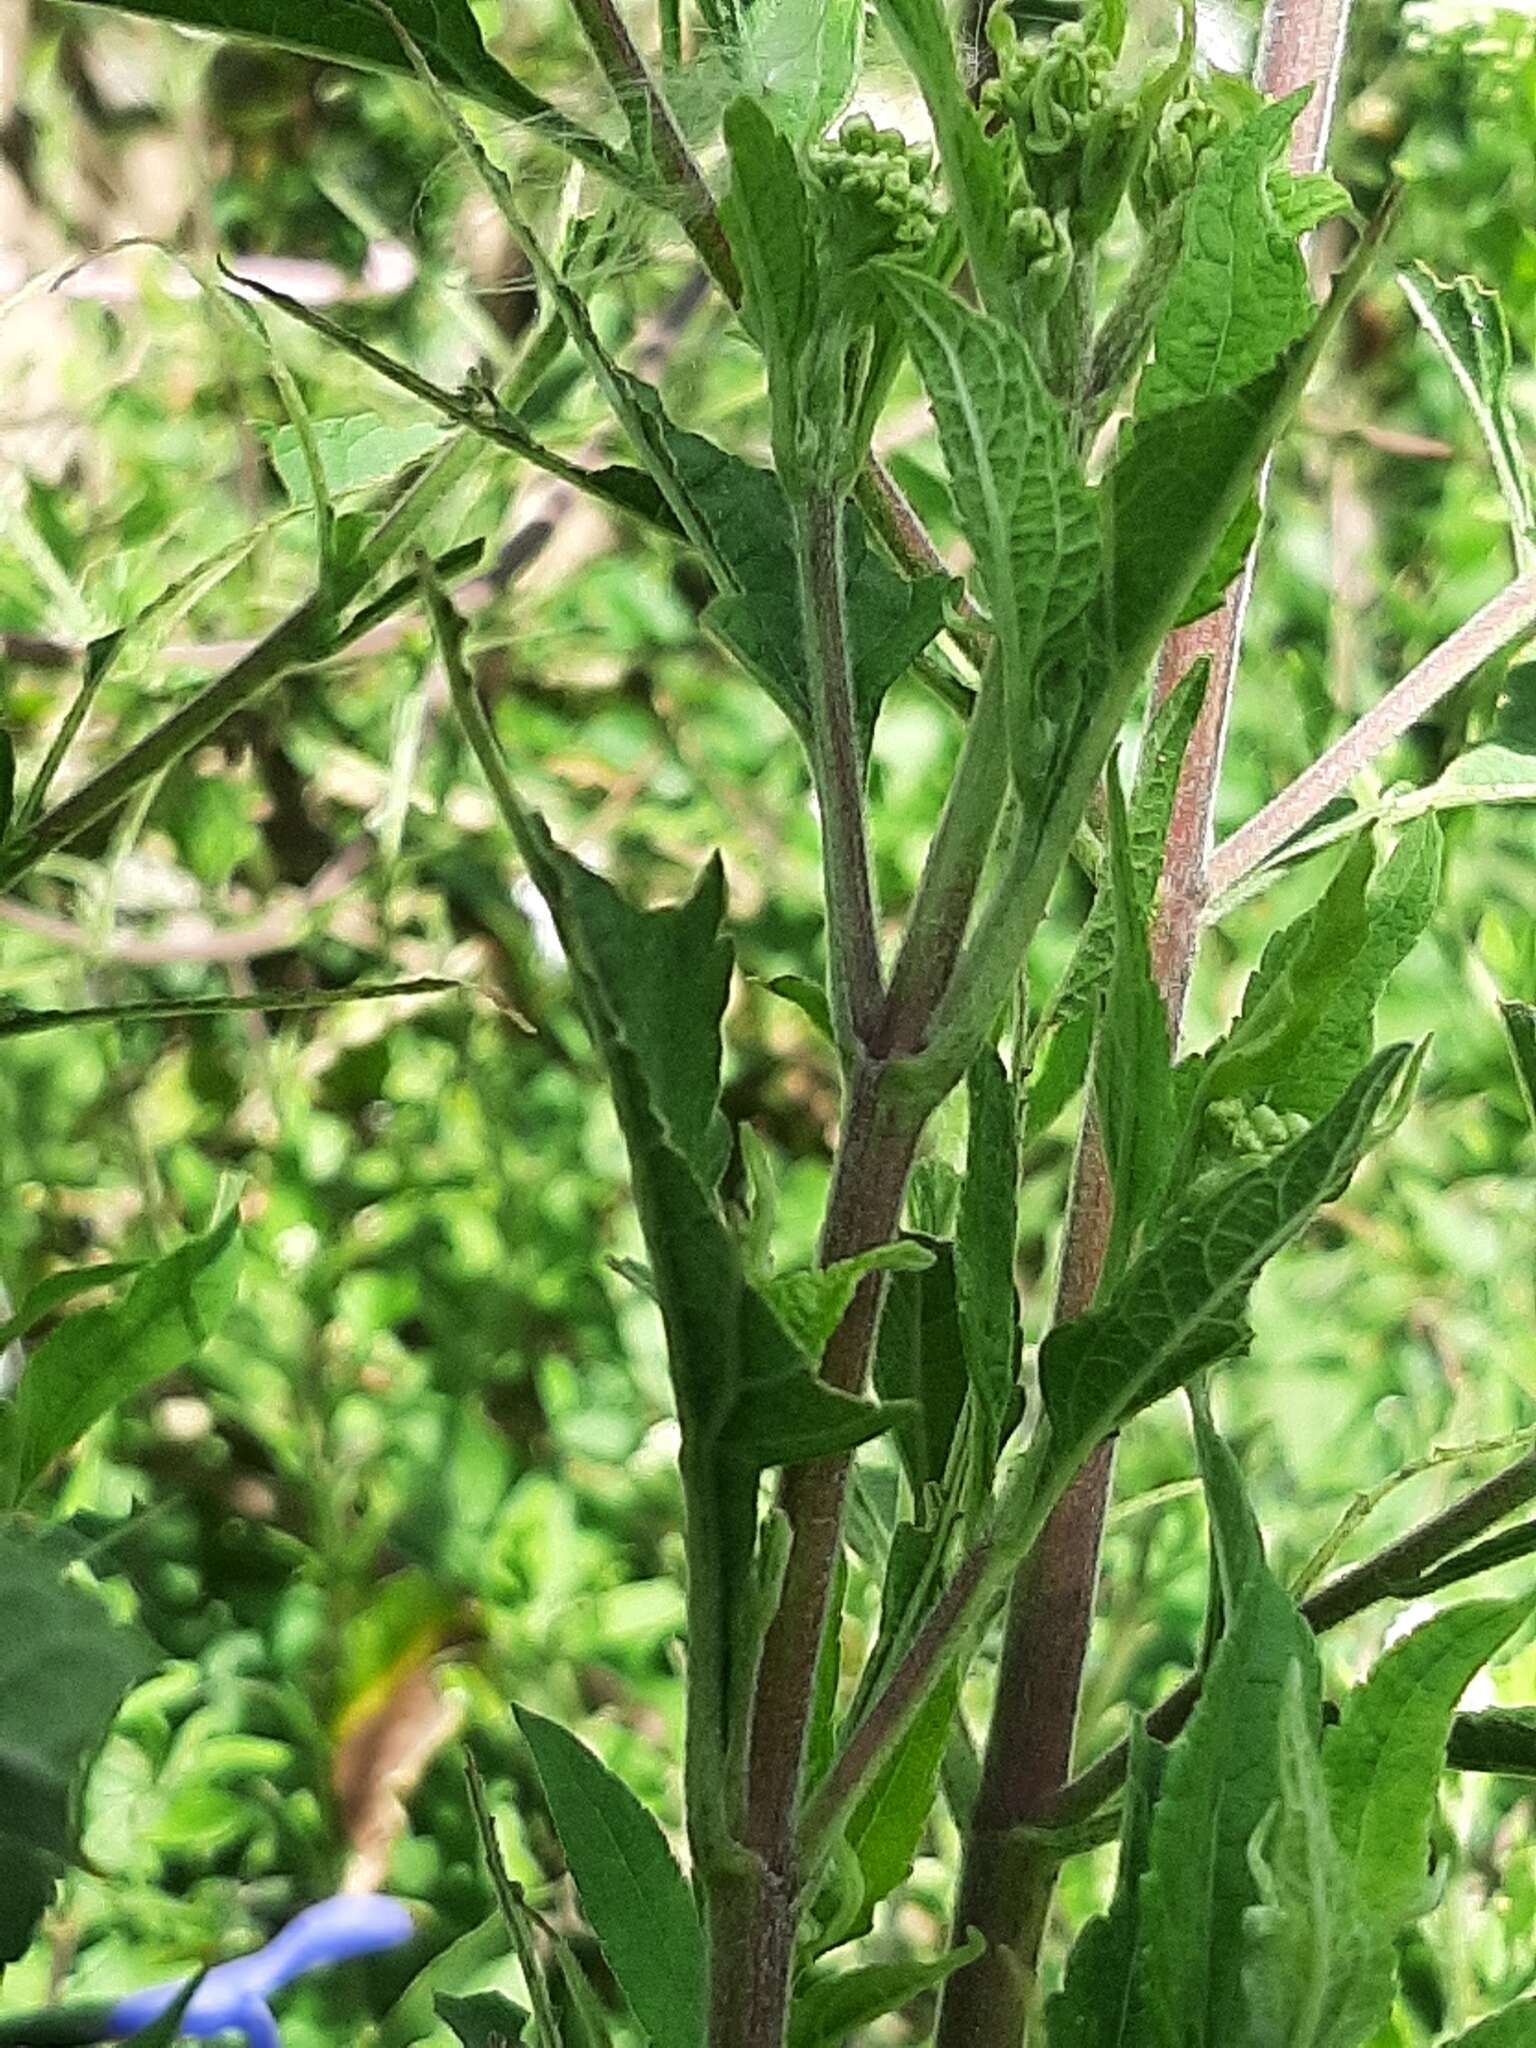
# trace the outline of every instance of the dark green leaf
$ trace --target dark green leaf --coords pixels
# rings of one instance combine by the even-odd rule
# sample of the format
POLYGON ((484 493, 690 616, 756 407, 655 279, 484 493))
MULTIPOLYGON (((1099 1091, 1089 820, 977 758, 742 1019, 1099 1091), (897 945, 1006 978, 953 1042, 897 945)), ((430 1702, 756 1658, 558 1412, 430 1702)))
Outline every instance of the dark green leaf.
POLYGON ((3 841, 9 829, 14 808, 15 788, 15 755, 13 743, 8 732, 0 730, 0 841, 3 841))
POLYGON ((1258 494, 1254 492, 1227 530, 1199 579, 1181 614, 1174 622, 1176 628, 1189 625, 1217 610, 1224 601, 1227 591, 1242 569, 1257 537, 1262 515, 1258 494))
POLYGON ((1263 1539, 1236 1460, 1225 1440, 1214 1426, 1205 1392, 1197 1385, 1190 1390, 1196 1445, 1221 1593, 1228 1612, 1233 1611, 1245 1586, 1265 1569, 1263 1539))
MULTIPOLYGON (((131 0, 131 10, 164 22, 245 38, 327 60, 411 76, 411 65, 389 18, 391 12, 413 41, 438 82, 519 121, 531 122, 585 163, 612 176, 624 167, 611 150, 529 89, 489 55, 468 0, 395 0, 388 12, 366 0, 327 0, 320 7, 303 0, 131 0)), ((102 5, 104 0, 79 0, 79 4, 102 5)))
POLYGON ((1073 1945, 1060 1992, 1051 1998, 1045 2011, 1049 2048, 1142 2048, 1145 2036, 1141 2029, 1136 1968, 1140 1886, 1150 1851, 1152 1819, 1167 1751, 1147 1734, 1139 1715, 1132 1723, 1115 1892, 1107 1913, 1086 1922, 1073 1945))
POLYGON ((81 1783, 128 1689, 155 1667, 157 1653, 139 1631, 115 1624, 100 1600, 65 1578, 60 1557, 16 1526, 0 1527, 0 1696, 0 1861, 6 1876, 0 1887, 0 1966, 24 1951, 63 1867, 75 1852, 81 1783))
POLYGON ((189 1981, 160 2017, 125 2039, 124 2048, 170 2048, 183 2037, 181 2023, 202 1981, 202 1974, 189 1981))
POLYGON ((82 1294, 132 1276, 140 1270, 139 1262, 103 1262, 92 1266, 67 1269, 50 1275, 28 1291, 15 1311, 0 1327, 0 1349, 25 1336, 40 1322, 82 1294))
POLYGON ((793 394, 783 388, 794 378, 817 319, 815 245, 809 217, 807 196, 795 151, 759 101, 742 97, 726 108, 723 129, 733 179, 721 212, 744 282, 743 318, 763 352, 775 415, 775 438, 794 424, 793 394))
POLYGON ((463 1996, 438 1993, 432 2001, 436 2014, 452 2031, 463 2048, 514 2048, 523 2042, 527 2015, 509 1999, 497 1992, 482 1992, 463 1996))
POLYGON ((986 1945, 974 1930, 964 1945, 931 1962, 906 1961, 873 1965, 845 1972, 813 1972, 797 1989, 788 2037, 788 2048, 842 2048, 885 2014, 900 2011, 979 1957, 986 1945))
POLYGON ((803 1365, 793 1365, 778 1373, 752 1372, 731 1409, 720 1443, 721 1456, 754 1472, 778 1466, 791 1466, 847 1453, 909 1419, 904 1404, 874 1403, 834 1388, 803 1365))
POLYGON ((969 1111, 966 1164, 961 1186, 954 1256, 956 1292, 967 1372, 993 1456, 1008 1424, 1018 1382, 1020 1343, 1015 1264, 1017 1245, 1018 1177, 1017 1107, 1014 1087, 996 1053, 988 1046, 971 1065, 966 1082, 969 1111))
POLYGON ((1059 407, 1047 389, 1024 337, 913 272, 884 265, 885 289, 904 314, 909 347, 932 403, 960 524, 972 548, 1000 650, 1015 782, 1026 790, 1040 771, 1040 715, 1059 717, 1059 708, 1039 703, 1040 658, 1096 608, 1101 592, 1100 508, 1097 494, 1087 486, 1069 444, 1059 407))
POLYGON ((772 978, 766 985, 776 995, 796 1005, 830 1043, 833 1037, 830 1009, 824 986, 799 975, 787 974, 772 978))
POLYGON ((518 1725, 528 1743, 587 1917, 639 2022, 657 2048, 698 2048, 704 2032, 705 1970, 704 1941, 691 1893, 655 1820, 611 1771, 573 1735, 528 1708, 515 1709, 518 1725))
POLYGON ((1499 1004, 1523 1098, 1532 1123, 1536 1126, 1536 1006, 1510 1001, 1499 1004))
POLYGON ((1519 1777, 1536 1777, 1536 1706, 1487 1709, 1456 1714, 1447 1746, 1448 1768, 1519 1777))
POLYGON ((1446 1609, 1387 1650, 1364 1682, 1346 1697, 1338 1724, 1326 1731, 1323 1758, 1334 1830, 1356 1876, 1364 1908, 1390 1934, 1427 1907, 1430 1824, 1454 1710, 1467 1684, 1533 1610, 1530 1599, 1509 1602, 1477 1601, 1446 1609))
POLYGON ((15 1394, 10 1467, 10 1499, 21 1500, 57 1456, 70 1447, 90 1425, 122 1401, 184 1364, 218 1327, 234 1298, 241 1257, 237 1214, 232 1211, 206 1235, 141 1268, 122 1301, 88 1309, 64 1319, 35 1350, 15 1394))
POLYGON ((959 1310, 954 1246, 936 1239, 918 1239, 931 1254, 931 1264, 923 1272, 894 1274, 889 1283, 877 1343, 873 1382, 882 1400, 917 1404, 896 1430, 896 1441, 918 1499, 926 1486, 943 1479, 969 1381, 959 1310))
POLYGON ((1273 1157, 1197 1184, 1103 1302, 1084 1317, 1051 1331, 1040 1351, 1040 1375, 1057 1458, 1074 1464, 1109 1431, 1207 1365, 1240 1351, 1247 1341, 1247 1297, 1262 1267, 1307 1221, 1320 1203, 1340 1193, 1383 1119, 1393 1114, 1416 1064, 1412 1048, 1397 1045, 1380 1053, 1328 1115, 1273 1157))
POLYGON ((1318 1749, 1316 1719, 1303 1690, 1299 1665, 1292 1668, 1280 1719, 1278 1798, 1249 1852, 1260 1897, 1245 1913, 1243 1983, 1248 2018, 1244 2041, 1251 2048, 1361 2048, 1390 2014, 1395 1988, 1395 1960, 1390 1937, 1363 1912, 1355 1873, 1334 1836, 1318 1749))

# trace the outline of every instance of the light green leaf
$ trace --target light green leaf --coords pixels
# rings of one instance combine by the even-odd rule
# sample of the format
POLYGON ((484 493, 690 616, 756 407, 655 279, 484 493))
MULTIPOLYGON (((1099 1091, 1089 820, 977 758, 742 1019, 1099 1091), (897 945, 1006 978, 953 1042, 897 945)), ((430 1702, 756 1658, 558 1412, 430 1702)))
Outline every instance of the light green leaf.
POLYGON ((842 1933, 844 1939, 869 1931, 875 1906, 905 1882, 931 1815, 944 1754, 952 1735, 959 1694, 958 1673, 951 1667, 933 1687, 879 1773, 860 1800, 846 1826, 846 1840, 863 1879, 863 1905, 856 1924, 842 1933))
MULTIPOLYGON (((132 0, 131 11, 162 21, 275 45, 329 61, 409 76, 411 68, 389 18, 391 12, 415 43, 439 83, 515 120, 529 122, 579 160, 630 186, 640 183, 611 149, 524 85, 489 55, 468 0, 395 0, 388 11, 367 0, 328 0, 317 6, 306 0, 132 0)), ((80 4, 102 5, 104 0, 80 0, 80 4)))
POLYGON ((705 2031, 705 1943, 691 1893, 655 1820, 622 1782, 575 1736, 529 1709, 515 1708, 519 1728, 527 1741, 588 1920, 633 2011, 656 2048, 698 2048, 705 2031))
POLYGON ((1514 531, 1528 544, 1535 521, 1530 478, 1509 389, 1513 363, 1510 334, 1499 294, 1468 274, 1444 281, 1421 261, 1399 275, 1400 284, 1424 330, 1446 360, 1467 401, 1485 443, 1514 531))
POLYGON ((0 1777, 0 1862, 6 1874, 0 1889, 0 1967, 24 1952, 64 1866, 74 1856, 82 1781, 129 1687, 150 1673, 158 1659, 152 1645, 137 1630, 116 1624, 100 1600, 65 1578, 61 1555, 14 1524, 0 1526, 0 1777))
POLYGON ((1115 919, 1115 945, 1094 1055, 1094 1090, 1112 1190, 1112 1223, 1103 1267, 1107 1280, 1115 1278, 1142 1225, 1156 1211, 1173 1163, 1177 1130, 1167 1019, 1151 969, 1146 918, 1132 861, 1128 822, 1117 768, 1111 763, 1106 783, 1109 824, 1109 887, 1115 919))
POLYGON ((1509 1602, 1477 1601, 1446 1609, 1386 1651, 1366 1680, 1345 1699, 1338 1724, 1326 1732, 1323 1761, 1335 1834, 1354 1871, 1364 1907, 1390 1934, 1427 1907, 1429 1831, 1453 1713, 1469 1682, 1533 1610, 1530 1599, 1509 1602))
POLYGON ((1048 1334, 1040 1353, 1040 1376, 1057 1459, 1074 1464, 1104 1436, 1140 1409, 1184 1382, 1195 1370, 1241 1351, 1247 1340, 1247 1297, 1263 1265, 1304 1226, 1319 1204, 1340 1192, 1383 1122, 1396 1112, 1418 1064, 1412 1048, 1397 1045, 1380 1053, 1328 1115, 1270 1159, 1197 1183, 1098 1308, 1048 1334))
POLYGON ((1500 1002, 1500 1010, 1525 1105, 1532 1122, 1536 1125, 1536 1006, 1510 1001, 1500 1002))
POLYGON ((480 1992, 462 1996, 439 1993, 432 1999, 435 2013, 451 2030, 463 2048, 514 2048, 523 2041, 528 2015, 502 1994, 495 1992, 480 1992))
POLYGON ((899 2011, 979 1957, 986 1944, 974 1929, 964 1944, 931 1962, 907 1961, 872 1965, 846 1972, 817 1971, 806 1977, 796 1992, 788 2036, 788 2048, 842 2048, 885 2014, 899 2011))
POLYGON ((966 1368, 986 1429, 990 1455, 996 1455, 1017 1391, 1019 1368, 1019 1311, 1015 1273, 1017 1247, 1018 1173, 1017 1107, 1014 1086, 990 1045, 973 1062, 966 1079, 969 1121, 965 1172, 961 1183, 954 1257, 956 1289, 966 1368))
POLYGON ((1536 1997, 1517 2001, 1444 2042, 1441 2048, 1536 2048, 1536 1997))
POLYGON ((1280 1795, 1279 1722, 1286 1686, 1298 1682, 1309 1726, 1315 1730, 1320 1713, 1318 1665, 1309 1630, 1268 1568, 1258 1562, 1251 1571, 1212 1659, 1195 1712, 1168 1759, 1152 1820, 1148 1866, 1140 1887, 1141 1942, 1136 1985, 1151 2048, 1223 2048, 1240 2037, 1243 1916, 1258 1896, 1248 1845, 1280 1795))
POLYGON ((1042 656, 1096 610, 1101 591, 1100 505, 1071 452, 1059 406, 1047 389, 1023 335, 974 309, 938 285, 897 265, 881 265, 885 289, 903 314, 909 347, 932 403, 960 524, 972 548, 1000 650, 1014 782, 1026 791, 1041 768, 1040 714, 1060 721, 1063 707, 1039 701, 1042 656))
POLYGON ((863 47, 865 0, 756 0, 745 18, 734 61, 743 85, 795 143, 817 138, 846 106, 854 88, 863 47))
POLYGON ((1395 1992, 1395 1959, 1390 1937, 1363 1912, 1354 1871, 1334 1838, 1317 1741, 1316 1719, 1304 1694, 1299 1667, 1293 1665, 1280 1716, 1278 1800, 1255 1837, 1250 1854, 1260 1901, 1245 1911, 1243 1981, 1248 2016, 1244 2048, 1360 2048, 1388 2016, 1395 1992))
POLYGON ((188 1241, 167 1256, 141 1268, 122 1301, 91 1308, 65 1318, 34 1351, 15 1393, 10 1455, 9 1496, 13 1502, 23 1498, 57 1456, 73 1445, 89 1426, 121 1402, 184 1364, 218 1327, 233 1300, 241 1258, 237 1215, 233 1210, 205 1236, 188 1241))
POLYGON ((1136 1966, 1139 1926, 1139 1894, 1150 1851, 1152 1821, 1166 1757, 1165 1748, 1147 1735, 1141 1717, 1132 1720, 1115 1892, 1107 1913, 1086 1922, 1073 1945, 1060 1992, 1050 1999, 1045 2012, 1049 2048, 1141 2048, 1145 2040, 1140 2010, 1136 1966))
POLYGON ((25 1335, 40 1322, 82 1294, 104 1286, 110 1286, 140 1271, 140 1262, 103 1262, 92 1266, 68 1269, 50 1275, 28 1291, 15 1311, 0 1327, 0 1350, 25 1335))
POLYGON ((1390 858, 1375 872, 1369 834, 1362 834, 1325 894, 1311 910, 1271 940, 1246 989, 1241 1015, 1226 1038, 1202 1058, 1200 1092, 1203 1102, 1238 1095, 1260 1099, 1276 1109, 1317 1116, 1331 1104, 1371 1050, 1373 1014, 1392 975, 1423 934, 1439 898, 1442 838, 1436 818, 1426 815, 1406 828, 1390 858))
MULTIPOLYGON (((312 438, 328 488, 335 496, 383 481, 442 444, 444 430, 432 422, 386 422, 369 412, 311 420, 312 438)), ((311 478, 296 427, 290 425, 269 429, 265 436, 271 459, 291 504, 297 509, 308 509, 314 501, 311 478)))
POLYGON ((838 1262, 827 1268, 801 1268, 775 1276, 763 1283, 760 1291, 806 1357, 817 1360, 841 1322, 863 1277, 872 1272, 919 1272, 933 1263, 933 1255, 927 1248, 909 1237, 838 1262))

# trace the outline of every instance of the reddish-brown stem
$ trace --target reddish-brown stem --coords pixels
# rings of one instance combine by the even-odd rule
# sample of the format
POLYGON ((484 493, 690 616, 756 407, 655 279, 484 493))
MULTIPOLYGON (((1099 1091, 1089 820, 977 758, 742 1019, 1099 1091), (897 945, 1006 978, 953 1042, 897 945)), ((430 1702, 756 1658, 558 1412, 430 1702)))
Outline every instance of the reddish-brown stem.
MULTIPOLYGON (((1082 1679, 1094 1609, 1103 1526, 1113 1472, 1113 1446, 1106 1444, 1084 1468, 1054 1511, 1012 1589, 978 1803, 967 1845, 955 1923, 958 1936, 975 1924, 989 1935, 988 1955, 948 1981, 936 2048, 1011 2048, 1025 2037, 1035 1997, 1034 1972, 1052 1898, 1059 1857, 1026 1831, 1043 1824, 1069 1778, 1082 1679)), ((1199 655, 1211 658, 1211 672, 1202 713, 1186 754, 1166 845, 1151 960, 1176 1039, 1194 963, 1205 900, 1211 825, 1253 567, 1252 555, 1218 613, 1170 636, 1159 661, 1156 695, 1160 701, 1199 655)), ((1256 78, 1265 95, 1281 96, 1308 82, 1317 87, 1295 130, 1291 162, 1296 169, 1316 169, 1323 155, 1351 0, 1268 0, 1256 78)), ((1109 1240, 1110 1199, 1097 1132, 1086 1118, 1065 1237, 1059 1315, 1077 1314, 1093 1297, 1109 1240)))

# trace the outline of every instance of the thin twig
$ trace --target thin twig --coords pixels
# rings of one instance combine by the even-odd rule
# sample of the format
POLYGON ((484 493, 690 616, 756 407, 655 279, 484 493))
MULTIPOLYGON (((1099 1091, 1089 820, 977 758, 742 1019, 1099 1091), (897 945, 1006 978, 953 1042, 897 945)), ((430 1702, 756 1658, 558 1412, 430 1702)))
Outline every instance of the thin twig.
POLYGON ((1269 860, 1365 768, 1485 662, 1528 634, 1536 623, 1536 571, 1518 577, 1406 675, 1314 763, 1215 850, 1205 873, 1205 900, 1223 896, 1269 860))

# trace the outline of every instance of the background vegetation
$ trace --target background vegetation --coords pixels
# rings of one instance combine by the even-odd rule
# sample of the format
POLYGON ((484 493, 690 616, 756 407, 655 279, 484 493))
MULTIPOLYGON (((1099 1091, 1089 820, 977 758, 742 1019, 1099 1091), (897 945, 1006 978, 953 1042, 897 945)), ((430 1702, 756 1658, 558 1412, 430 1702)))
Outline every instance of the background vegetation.
MULTIPOLYGON (((271 995, 273 1008, 182 1023, 127 1020, 10 1039, 0 1050, 0 1274, 16 1299, 60 1265, 145 1258, 237 1200, 249 1239, 239 1302, 195 1366, 98 1430, 56 1482, 56 1504, 112 1534, 100 1569, 169 1660, 128 1700, 89 1783, 86 1858, 4 1996, 110 1995, 246 1947, 300 1906, 362 1876, 424 1909, 410 1951, 296 1991, 284 2015, 288 2048, 430 2037, 429 1985, 456 1992, 505 1976, 462 1785, 460 1742, 480 1759, 514 1873, 557 1923, 578 1927, 510 1699, 572 1724, 661 1815, 678 1812, 679 1517, 666 1375, 653 1311, 621 1269, 636 1250, 619 1144, 538 903, 514 869, 456 729, 424 630, 412 623, 285 687, 0 912, 0 1000, 40 1009, 226 993, 271 995), (281 998, 405 975, 446 976, 456 991, 284 1017, 281 998)), ((407 86, 31 1, 8 0, 0 95, 0 593, 5 729, 33 762, 113 636, 173 592, 104 672, 68 774, 112 755, 305 594, 314 542, 306 485, 268 348, 161 248, 246 260, 447 386, 506 364, 538 305, 421 96, 407 86)), ((1527 809, 1450 811, 1447 904, 1392 986, 1384 1036, 1437 1036, 1414 1116, 1260 1287, 1253 1361, 1227 1376, 1225 1412, 1284 1575, 1297 1574, 1357 1499, 1432 1444, 1476 1447, 1529 1427, 1536 1390, 1536 1175, 1490 991, 1536 1001, 1536 875, 1527 809)), ((770 1145, 808 1253, 837 1101, 828 1052, 773 979, 814 967, 821 913, 802 758, 769 704, 728 671, 697 628, 703 591, 663 548, 504 457, 441 515, 444 538, 486 535, 495 569, 462 598, 496 626, 480 670, 525 789, 565 843, 650 900, 683 887, 700 844, 722 845, 745 979, 728 1014, 728 1109, 770 1145)), ((1506 518, 1459 390, 1387 278, 1364 298, 1281 463, 1219 820, 1229 830, 1508 578, 1506 518)), ((1529 13, 1365 0, 1334 160, 1362 205, 1406 177, 1404 248, 1501 291, 1516 344, 1518 412, 1536 389, 1536 31, 1529 13)), ((1447 1779, 1448 1875, 1390 2039, 1415 2044, 1529 1988, 1536 1943, 1536 1811, 1516 1780, 1447 1779)), ((1090 1697, 1152 1699, 1188 1664, 1205 1605, 1200 1503, 1185 1419, 1169 1404, 1136 1424, 1120 1460, 1090 1697)), ((623 213, 593 256, 605 329, 646 346, 674 414, 743 449, 763 445, 746 344, 693 289, 687 251, 639 263, 623 213)), ((434 442, 427 410, 286 323, 274 342, 307 396, 334 479, 361 488, 434 442)), ((877 744, 882 895, 905 900, 949 756, 943 713, 915 690, 891 702, 877 744)), ((1500 668, 1473 679, 1383 770, 1417 786, 1492 726, 1536 768, 1536 679, 1500 668)), ((1305 875, 1206 943, 1194 1000, 1195 1042, 1225 1018, 1269 928, 1317 884, 1305 875)), ((579 105, 584 71, 557 0, 482 11, 522 77, 579 105)), ((1051 1129, 1033 1136, 1024 1186, 1026 1305, 1043 1325, 1068 1142, 1051 1129)), ((941 1941, 955 1845, 941 1822, 875 1929, 890 1954, 941 1941)), ((1408 1478, 1371 1508, 1372 1546, 1482 1467, 1470 1456, 1408 1478)), ((559 447, 579 451, 603 415, 579 377, 559 366, 535 401, 559 447)), ((937 467, 916 406, 890 460, 918 506, 942 528, 937 467)), ((552 216, 564 203, 557 161, 520 130, 505 145, 552 216)), ((1051 1962, 1097 1899, 1093 1860, 1069 1865, 1051 1962)), ((1066 891, 1038 945, 1059 967, 1085 905, 1066 891)), ((1536 1701, 1534 1648, 1500 1671, 1509 1703, 1536 1701)), ((1367 1616, 1340 1643, 1363 1666, 1381 1627, 1367 1616)), ((922 2007, 871 2040, 922 2039, 922 2007)))

